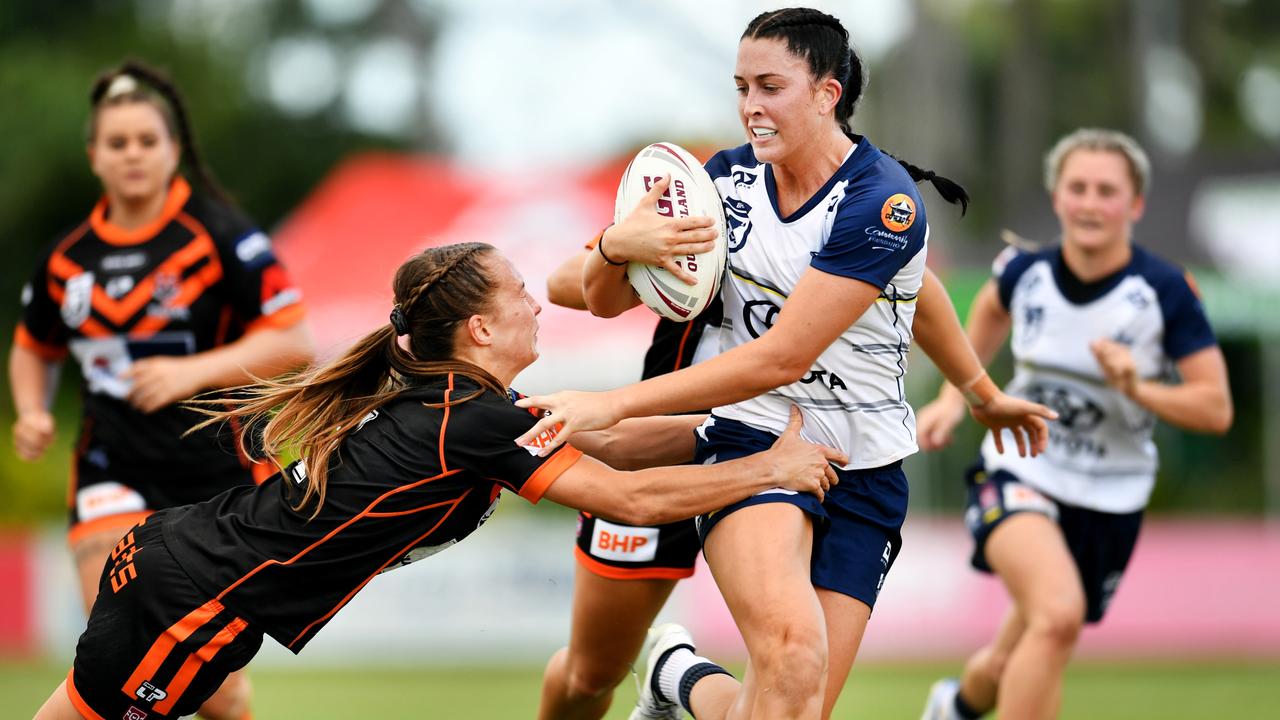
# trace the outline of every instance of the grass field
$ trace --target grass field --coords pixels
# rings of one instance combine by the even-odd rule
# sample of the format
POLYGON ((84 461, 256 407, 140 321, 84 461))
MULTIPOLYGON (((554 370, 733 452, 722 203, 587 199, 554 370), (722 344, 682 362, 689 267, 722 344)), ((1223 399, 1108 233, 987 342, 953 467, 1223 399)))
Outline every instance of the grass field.
MULTIPOLYGON (((314 720, 346 718, 457 718, 471 720, 530 718, 535 714, 540 680, 539 668, 495 668, 455 670, 400 668, 383 670, 357 669, 256 670, 253 675, 256 690, 255 715, 256 720, 303 718, 314 720)), ((1219 718, 1280 718, 1280 663, 1077 663, 1069 672, 1062 717, 1095 720, 1154 718, 1161 720, 1219 718)), ((835 713, 835 718, 917 718, 928 687, 935 678, 956 671, 957 665, 879 665, 858 667, 835 713)), ((0 704, 5 718, 29 717, 66 673, 60 665, 0 662, 0 704)), ((634 697, 634 689, 624 683, 608 718, 625 718, 634 697)))

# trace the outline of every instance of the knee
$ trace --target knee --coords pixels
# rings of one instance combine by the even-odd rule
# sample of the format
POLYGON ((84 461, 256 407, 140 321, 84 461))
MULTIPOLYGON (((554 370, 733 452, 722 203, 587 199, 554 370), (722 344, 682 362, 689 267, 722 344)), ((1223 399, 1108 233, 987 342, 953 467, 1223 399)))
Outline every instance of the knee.
POLYGON ((1039 635, 1060 647, 1068 648, 1074 646, 1083 626, 1085 610, 1083 598, 1074 596, 1060 598, 1051 603, 1047 603, 1040 607, 1032 608, 1028 614, 1027 631, 1039 635))
POLYGON ((198 715, 207 720, 241 720, 249 713, 252 690, 251 684, 245 672, 236 671, 229 675, 218 689, 199 709, 198 715))
POLYGON ((566 693, 571 698, 597 698, 611 693, 625 677, 628 671, 627 663, 597 662, 575 662, 571 656, 566 663, 566 693))
POLYGON ((786 682, 782 687, 787 691, 808 692, 810 685, 821 689, 827 670, 828 658, 826 633, 820 628, 797 624, 782 624, 770 632, 766 641, 751 649, 751 662, 761 675, 775 681, 786 682))

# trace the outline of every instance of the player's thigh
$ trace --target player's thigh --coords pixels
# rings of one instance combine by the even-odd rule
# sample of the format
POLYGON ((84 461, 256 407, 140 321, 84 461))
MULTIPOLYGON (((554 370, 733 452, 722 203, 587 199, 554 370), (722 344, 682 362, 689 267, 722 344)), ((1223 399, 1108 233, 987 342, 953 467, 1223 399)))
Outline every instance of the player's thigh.
POLYGON ((75 563, 85 611, 88 612, 96 598, 106 562, 111 552, 123 536, 139 519, 133 515, 122 515, 100 519, 89 531, 78 533, 69 541, 71 552, 75 563))
POLYGON ((986 543, 985 552, 987 562, 1000 577, 1025 617, 1037 610, 1067 602, 1080 605, 1083 613, 1083 588, 1078 570, 1057 522, 1048 516, 1037 512, 1018 512, 1006 518, 991 534, 986 543))
POLYGON ((579 564, 576 566, 571 631, 569 645, 570 663, 574 665, 585 663, 594 668, 625 671, 640 651, 647 630, 670 595, 676 583, 674 579, 614 579, 601 576, 579 564))
POLYGON ((824 655, 826 642, 821 608, 810 580, 810 568, 813 540, 813 522, 810 516, 798 507, 787 503, 767 503, 743 508, 722 519, 705 540, 704 556, 750 652, 755 656, 784 632, 801 633, 805 641, 821 642, 824 655))

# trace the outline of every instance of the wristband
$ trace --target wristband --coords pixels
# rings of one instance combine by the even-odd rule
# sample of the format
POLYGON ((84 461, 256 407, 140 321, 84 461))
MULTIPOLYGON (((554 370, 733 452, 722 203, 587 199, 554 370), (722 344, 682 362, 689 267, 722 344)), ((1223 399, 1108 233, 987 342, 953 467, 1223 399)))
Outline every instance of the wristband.
POLYGON ((596 248, 602 258, 606 264, 614 266, 621 266, 628 263, 614 261, 606 255, 603 249, 603 240, 604 234, 611 225, 601 231, 596 242, 596 248))
POLYGON ((992 392, 996 387, 984 370, 967 382, 958 388, 968 405, 972 408, 980 408, 987 404, 996 393, 992 392))

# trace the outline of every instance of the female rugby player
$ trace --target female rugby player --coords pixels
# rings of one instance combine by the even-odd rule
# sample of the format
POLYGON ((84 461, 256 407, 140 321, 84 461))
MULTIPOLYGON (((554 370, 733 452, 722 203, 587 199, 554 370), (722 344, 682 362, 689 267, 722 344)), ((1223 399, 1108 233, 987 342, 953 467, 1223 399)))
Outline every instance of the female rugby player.
MULTIPOLYGON (((563 422, 562 435, 610 426, 621 418, 713 406, 713 417, 699 429, 698 460, 718 463, 768 445, 784 427, 788 406, 799 405, 806 416, 806 436, 847 451, 841 484, 822 504, 785 491, 768 491, 698 518, 706 559, 745 639, 750 661, 742 685, 691 652, 692 640, 679 628, 655 635, 642 678, 641 706, 633 717, 675 717, 681 706, 697 716, 814 717, 830 711, 849 671, 878 591, 899 549, 908 492, 900 460, 916 450, 913 416, 902 389, 917 300, 923 284, 927 223, 914 180, 930 179, 946 199, 962 200, 962 190, 945 179, 897 161, 850 131, 846 122, 863 87, 863 69, 838 19, 812 9, 794 8, 762 14, 750 22, 740 42, 735 79, 747 145, 719 153, 706 165, 724 201, 730 228, 729 276, 724 285, 723 354, 689 368, 606 393, 561 393, 535 400, 548 414, 525 438, 563 422)), ((1000 393, 983 371, 953 318, 955 342, 943 343, 946 325, 921 336, 942 372, 965 391, 976 416, 994 428, 1011 428, 1021 450, 1043 448, 1047 408, 1000 393)), ((609 315, 636 302, 626 294, 623 267, 607 263, 630 229, 623 223, 604 233, 600 261, 587 264, 583 287, 593 312, 609 315)))
MULTIPOLYGON (((269 239, 228 201, 202 162, 179 91, 161 74, 139 63, 129 62, 100 76, 92 87, 87 150, 90 166, 103 185, 103 196, 86 219, 45 253, 24 291, 22 314, 8 366, 17 415, 13 436, 19 458, 38 460, 53 440, 55 429, 47 404, 58 363, 69 352, 81 366, 83 415, 71 473, 69 542, 76 564, 86 613, 93 604, 105 558, 127 528, 155 510, 207 499, 232 486, 251 486, 270 474, 269 466, 236 453, 233 442, 211 429, 183 438, 182 433, 200 418, 175 404, 203 391, 241 384, 253 376, 274 375, 310 361, 312 352, 299 295, 273 254, 269 239), (178 171, 184 160, 195 187, 178 171)), ((248 682, 238 675, 200 712, 205 718, 235 720, 248 714, 248 682)))
MULTIPOLYGON (((801 440, 798 410, 780 439, 763 453, 712 466, 616 471, 569 445, 543 458, 535 451, 552 440, 554 428, 521 447, 512 440, 536 423, 537 415, 514 407, 508 384, 536 358, 537 305, 512 265, 489 245, 469 243, 430 249, 406 262, 396 273, 391 324, 378 328, 333 362, 290 379, 249 387, 231 398, 231 410, 208 412, 216 420, 238 420, 248 428, 263 422, 262 443, 268 454, 294 447, 301 458, 260 486, 233 488, 207 502, 156 512, 124 535, 103 572, 100 594, 79 643, 72 672, 38 713, 37 718, 123 717, 171 718, 193 712, 227 675, 250 661, 267 634, 296 653, 376 574, 433 555, 465 538, 493 512, 504 487, 535 503, 541 498, 642 525, 670 521, 776 485, 821 496, 837 479, 830 463, 847 463, 845 453, 801 440)), ((617 466, 680 463, 693 455, 693 429, 701 418, 645 418, 609 433, 580 435, 582 445, 617 466)))
MULTIPOLYGON (((1142 217, 1151 168, 1144 152, 1131 138, 1113 130, 1080 129, 1060 140, 1045 158, 1046 183, 1061 230, 1061 245, 1036 252, 1008 248, 996 261, 993 275, 974 300, 967 332, 980 357, 989 361, 1011 333, 1016 370, 1007 392, 1049 405, 1059 411, 1046 452, 1034 460, 997 455, 988 436, 979 463, 968 472, 969 500, 965 520, 976 542, 972 565, 1001 577, 1013 604, 994 640, 969 658, 961 678, 938 681, 930 693, 925 719, 974 718, 998 708, 1001 717, 1049 718, 1058 714, 1064 672, 1083 624, 1100 621, 1130 559, 1155 479, 1157 459, 1152 433, 1156 418, 1191 431, 1222 434, 1231 427, 1233 411, 1225 363, 1189 275, 1132 242, 1133 225, 1142 217), (1166 383, 1169 368, 1176 367, 1181 383, 1166 383)), ((936 401, 921 409, 918 426, 923 449, 945 446, 963 413, 963 397, 947 384, 936 401)))

